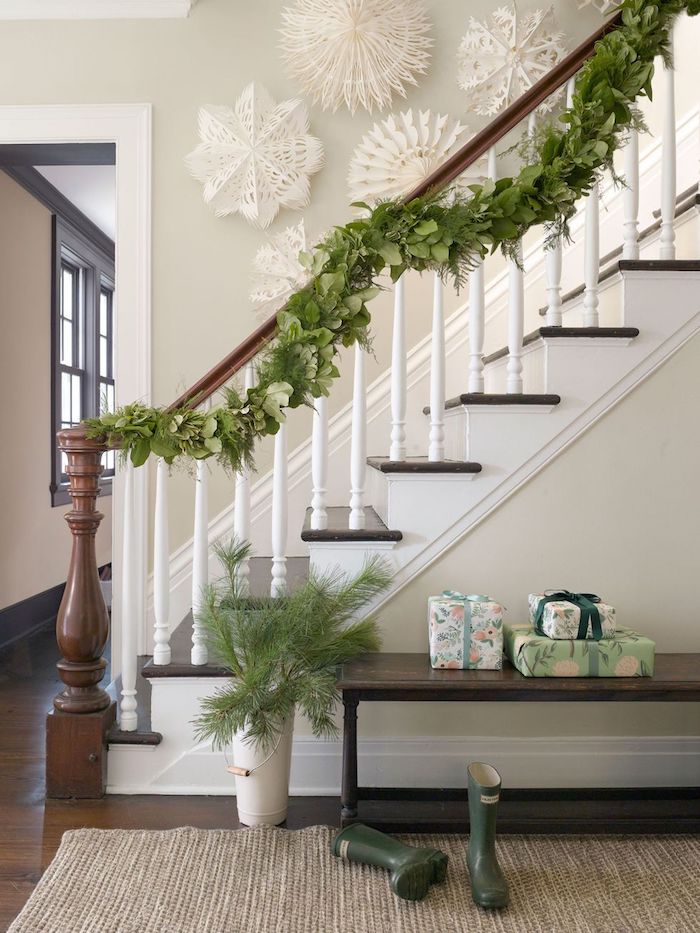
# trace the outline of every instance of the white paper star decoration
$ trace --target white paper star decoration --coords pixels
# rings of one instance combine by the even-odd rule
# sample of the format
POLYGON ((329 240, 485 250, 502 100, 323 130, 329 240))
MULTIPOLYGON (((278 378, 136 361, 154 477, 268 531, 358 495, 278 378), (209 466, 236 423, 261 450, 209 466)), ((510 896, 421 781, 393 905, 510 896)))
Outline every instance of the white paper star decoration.
MULTIPOLYGON (((429 111, 409 111, 391 116, 380 123, 375 124, 355 150, 350 164, 348 178, 350 200, 371 203, 384 199, 399 197, 406 194, 440 165, 454 149, 467 128, 457 120, 452 120, 446 115, 433 114, 429 111)), ((459 180, 461 184, 470 184, 483 177, 481 169, 485 163, 483 159, 459 180)))
POLYGON ((233 108, 225 106, 210 106, 199 110, 199 134, 202 143, 185 159, 192 175, 204 184, 204 201, 212 205, 217 216, 238 213, 257 226, 267 228, 282 207, 303 208, 308 204, 310 191, 309 176, 320 169, 323 163, 323 148, 320 140, 309 134, 308 109, 298 100, 287 100, 277 105, 267 90, 251 82, 243 91, 233 108))
POLYGON ((458 51, 458 85, 469 93, 469 107, 480 115, 490 116, 507 106, 546 74, 567 53, 563 34, 557 28, 552 9, 536 10, 521 16, 514 5, 500 7, 493 12, 490 24, 479 22, 472 17, 458 51))
POLYGON ((416 85, 415 75, 425 73, 430 57, 428 50, 433 42, 428 36, 430 23, 421 0, 403 0, 398 6, 394 0, 298 0, 283 10, 281 49, 291 76, 322 108, 336 110, 343 102, 353 114, 360 106, 371 112, 375 106, 380 110, 390 105, 393 93, 406 97, 405 85, 416 85))
POLYGON ((281 307, 292 293, 305 285, 309 277, 309 272, 299 262, 299 253, 306 249, 306 237, 303 219, 298 223, 270 236, 267 242, 258 249, 253 262, 253 271, 250 295, 251 301, 257 304, 273 302, 276 307, 281 307))

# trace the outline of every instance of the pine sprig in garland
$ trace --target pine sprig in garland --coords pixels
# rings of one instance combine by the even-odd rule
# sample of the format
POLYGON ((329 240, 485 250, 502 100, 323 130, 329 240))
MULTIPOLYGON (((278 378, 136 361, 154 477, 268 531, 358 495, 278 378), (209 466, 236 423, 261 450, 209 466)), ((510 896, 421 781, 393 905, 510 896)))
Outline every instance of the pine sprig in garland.
POLYGON ((182 456, 200 459, 214 456, 234 470, 251 461, 256 439, 276 433, 285 419, 285 411, 329 393, 331 382, 340 375, 334 361, 340 348, 357 343, 367 346, 370 314, 366 304, 380 292, 375 278, 388 270, 394 282, 407 270, 434 270, 460 287, 479 260, 499 248, 512 257, 518 240, 533 226, 549 223, 554 231, 563 234, 581 196, 591 189, 605 169, 612 169, 613 154, 640 119, 634 104, 639 97, 651 97, 655 58, 659 56, 670 66, 670 30, 678 13, 699 14, 700 0, 624 0, 621 26, 599 41, 594 54, 578 73, 572 106, 537 135, 531 162, 515 177, 473 186, 469 200, 454 193, 417 199, 407 204, 392 201, 380 204, 362 218, 336 228, 311 252, 300 256, 309 273, 309 283, 293 295, 278 315, 276 339, 258 360, 256 385, 244 394, 226 389, 224 404, 205 413, 185 407, 174 411, 133 404, 88 422, 90 434, 127 453, 135 465, 142 465, 152 453, 171 463, 182 456))

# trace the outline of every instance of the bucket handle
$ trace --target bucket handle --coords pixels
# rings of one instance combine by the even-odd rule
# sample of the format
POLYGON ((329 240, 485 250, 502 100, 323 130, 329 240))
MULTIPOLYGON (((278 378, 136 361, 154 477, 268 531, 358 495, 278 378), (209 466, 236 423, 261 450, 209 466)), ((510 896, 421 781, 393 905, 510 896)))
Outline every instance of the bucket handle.
POLYGON ((226 770, 230 773, 242 777, 247 777, 252 775, 263 767, 274 756, 278 749, 282 740, 284 730, 282 730, 279 735, 276 743, 271 753, 258 765, 255 768, 249 769, 242 768, 229 763, 225 749, 224 752, 224 757, 226 764, 226 770))

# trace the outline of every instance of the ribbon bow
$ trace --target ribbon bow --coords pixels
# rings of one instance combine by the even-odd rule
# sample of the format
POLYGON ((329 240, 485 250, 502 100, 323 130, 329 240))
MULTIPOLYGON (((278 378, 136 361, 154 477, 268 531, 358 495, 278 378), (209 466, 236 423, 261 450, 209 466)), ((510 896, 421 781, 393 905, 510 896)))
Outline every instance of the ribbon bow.
POLYGON ((553 592, 547 592, 540 600, 535 618, 535 631, 541 635, 545 635, 542 624, 543 620, 544 608, 548 603, 556 601, 565 601, 571 603, 580 609, 580 618, 577 639, 586 640, 590 621, 592 638, 596 641, 602 640, 603 634, 599 610, 595 604, 601 602, 600 597, 595 594, 587 593, 574 593, 564 590, 553 592))

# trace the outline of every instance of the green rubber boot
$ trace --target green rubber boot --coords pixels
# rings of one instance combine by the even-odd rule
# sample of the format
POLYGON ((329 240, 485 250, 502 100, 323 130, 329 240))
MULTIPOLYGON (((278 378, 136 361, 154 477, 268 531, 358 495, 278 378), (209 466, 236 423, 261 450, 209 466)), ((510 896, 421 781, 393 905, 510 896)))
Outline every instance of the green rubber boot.
POLYGON ((468 765, 468 786, 470 833, 467 861, 470 874, 472 895, 475 904, 485 908, 501 908, 507 906, 509 899, 508 885, 498 863, 495 847, 497 807, 500 795, 501 781, 499 773, 491 765, 475 762, 468 765))
POLYGON ((443 882, 446 876, 448 857, 438 850, 408 846, 389 836, 358 822, 342 830, 332 839, 331 850, 335 856, 388 869, 391 873, 390 885, 393 891, 400 898, 413 901, 422 899, 427 895, 431 884, 443 882))

